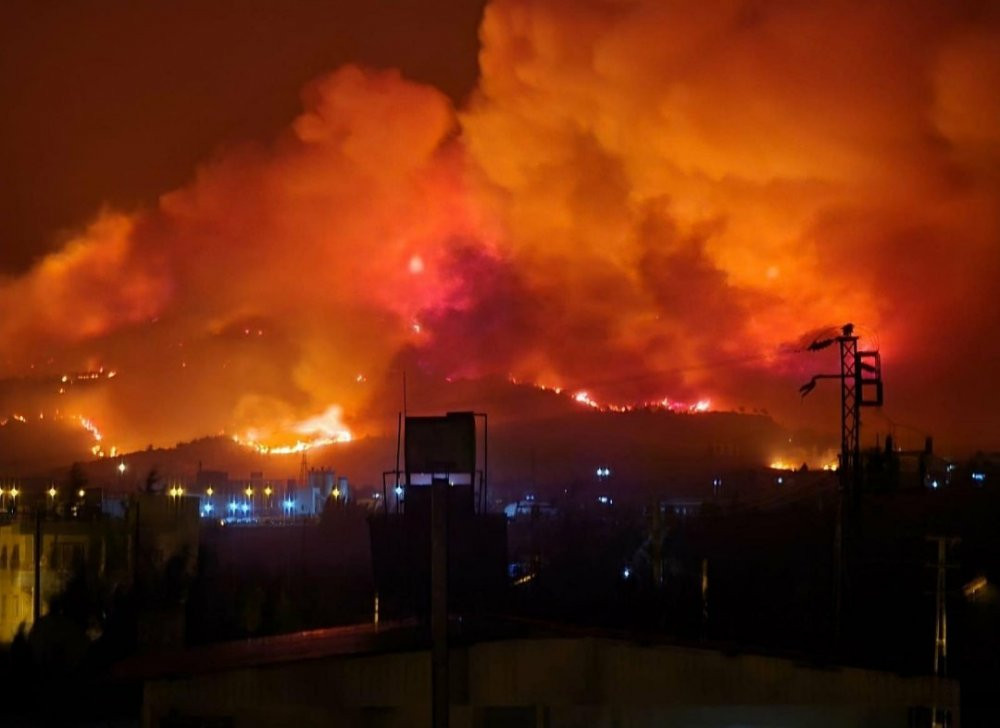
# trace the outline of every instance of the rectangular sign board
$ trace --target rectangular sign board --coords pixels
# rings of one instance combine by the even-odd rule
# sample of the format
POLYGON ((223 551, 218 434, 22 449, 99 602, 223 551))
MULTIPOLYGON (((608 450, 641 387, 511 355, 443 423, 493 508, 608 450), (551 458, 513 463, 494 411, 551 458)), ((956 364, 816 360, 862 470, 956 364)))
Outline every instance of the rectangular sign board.
POLYGON ((469 411, 434 417, 407 417, 405 433, 405 468, 408 473, 474 473, 476 466, 476 435, 474 414, 469 411))

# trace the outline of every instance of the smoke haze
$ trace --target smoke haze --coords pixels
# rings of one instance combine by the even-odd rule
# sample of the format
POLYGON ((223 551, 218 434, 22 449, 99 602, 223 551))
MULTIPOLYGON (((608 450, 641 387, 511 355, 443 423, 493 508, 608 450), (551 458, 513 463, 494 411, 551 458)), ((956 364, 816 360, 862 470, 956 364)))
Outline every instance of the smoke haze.
MULTIPOLYGON (((1000 15, 988 3, 726 2, 495 0, 487 5, 480 28, 480 79, 464 102, 392 70, 346 65, 310 82, 302 92, 302 111, 267 144, 228 139, 185 183, 144 208, 96 210, 92 222, 28 270, 0 279, 0 378, 52 382, 45 392, 13 385, 0 389, 3 408, 86 414, 123 448, 168 443, 223 431, 272 444, 349 428, 356 436, 391 428, 403 370, 421 385, 427 406, 449 402, 449 380, 478 380, 484 401, 509 379, 586 394, 600 404, 711 399, 717 409, 766 409, 786 424, 835 423, 834 391, 800 403, 796 389, 815 372, 836 370, 835 356, 799 353, 806 332, 851 321, 884 356, 888 417, 907 433, 934 433, 957 449, 997 446, 1000 397, 991 370, 1000 357, 1000 307, 991 288, 1000 271, 1000 15), (104 367, 116 377, 69 387, 62 375, 104 367)), ((871 426, 887 431, 886 416, 871 414, 871 426)))

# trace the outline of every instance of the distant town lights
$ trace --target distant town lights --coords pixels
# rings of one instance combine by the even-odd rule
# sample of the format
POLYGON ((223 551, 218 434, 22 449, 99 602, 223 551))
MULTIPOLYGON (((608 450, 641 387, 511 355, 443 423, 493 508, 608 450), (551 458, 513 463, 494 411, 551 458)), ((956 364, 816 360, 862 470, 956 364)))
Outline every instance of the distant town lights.
POLYGON ((126 464, 122 460, 117 467, 117 468, 120 474, 124 474, 127 468, 126 464))
POLYGON ((602 478, 608 477, 612 474, 610 468, 606 467, 598 467, 596 471, 597 477, 602 478))

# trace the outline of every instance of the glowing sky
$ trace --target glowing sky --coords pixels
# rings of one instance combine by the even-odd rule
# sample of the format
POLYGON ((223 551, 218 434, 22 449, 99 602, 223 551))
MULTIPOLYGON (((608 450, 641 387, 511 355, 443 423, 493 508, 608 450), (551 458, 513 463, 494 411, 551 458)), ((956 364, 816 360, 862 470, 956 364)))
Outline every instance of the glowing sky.
MULTIPOLYGON (((851 320, 884 355, 888 415, 907 437, 931 433, 956 448, 995 448, 1000 440, 996 282, 1000 261, 1000 15, 991 3, 724 2, 493 0, 481 11, 467 3, 371 3, 368 9, 301 3, 279 13, 259 2, 226 9, 222 3, 110 4, 102 17, 78 9, 14 5, 16 33, 6 28, 0 88, 20 103, 0 129, 7 196, 0 217, 0 378, 40 380, 102 365, 120 372, 113 381, 44 404, 82 411, 127 444, 166 443, 223 430, 272 436, 325 413, 361 432, 384 426, 384 394, 405 367, 433 378, 508 378, 588 392, 600 401, 709 398, 722 408, 766 409, 787 425, 831 423, 832 390, 800 404, 796 388, 814 372, 836 368, 832 357, 791 353, 807 332, 851 320)), ((2 410, 18 406, 21 389, 8 385, 2 410)), ((889 431, 881 414, 871 425, 889 431)))

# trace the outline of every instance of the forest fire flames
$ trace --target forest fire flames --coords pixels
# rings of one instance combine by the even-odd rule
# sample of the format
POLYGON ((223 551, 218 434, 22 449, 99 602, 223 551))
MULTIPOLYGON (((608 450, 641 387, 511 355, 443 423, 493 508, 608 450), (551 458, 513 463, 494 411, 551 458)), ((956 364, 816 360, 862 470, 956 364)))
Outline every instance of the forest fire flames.
POLYGON ((960 11, 853 7, 849 23, 825 5, 770 9, 748 18, 733 5, 712 13, 678 13, 671 2, 578 2, 568 14, 556 3, 491 0, 482 18, 479 85, 462 103, 398 73, 343 66, 305 87, 302 110, 272 142, 223 149, 184 184, 134 211, 108 208, 32 267, 0 279, 0 380, 46 374, 68 389, 83 376, 95 386, 81 407, 135 445, 180 441, 211 432, 240 432, 239 442, 263 452, 292 452, 352 437, 348 427, 296 426, 337 401, 355 430, 368 432, 401 367, 418 368, 433 380, 501 378, 514 371, 522 381, 611 382, 570 391, 578 405, 610 413, 652 408, 687 414, 741 406, 812 425, 827 413, 801 407, 796 392, 808 363, 772 355, 810 328, 854 320, 893 343, 884 355, 901 417, 986 436, 960 414, 979 398, 998 345, 980 335, 1000 323, 995 305, 939 306, 940 300, 967 300, 1000 276, 997 97, 1000 22, 968 23, 960 11), (917 396, 924 382, 954 381, 953 406, 917 396), (926 347, 929 326, 941 340, 926 347))
POLYGON ((233 442, 263 455, 282 455, 293 454, 338 443, 352 442, 353 436, 350 430, 341 421, 341 407, 331 406, 325 412, 292 425, 288 429, 295 437, 294 442, 287 443, 287 437, 283 437, 280 433, 249 431, 242 436, 232 435, 233 442), (269 444, 284 441, 288 444, 269 444))

